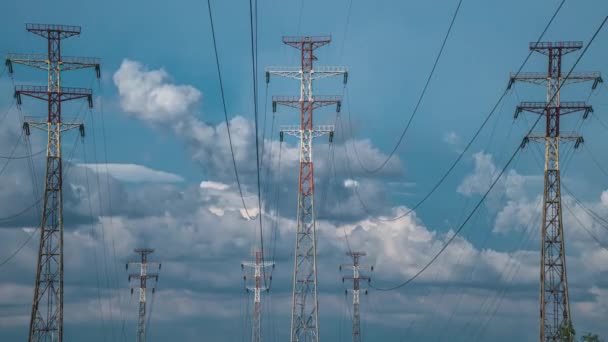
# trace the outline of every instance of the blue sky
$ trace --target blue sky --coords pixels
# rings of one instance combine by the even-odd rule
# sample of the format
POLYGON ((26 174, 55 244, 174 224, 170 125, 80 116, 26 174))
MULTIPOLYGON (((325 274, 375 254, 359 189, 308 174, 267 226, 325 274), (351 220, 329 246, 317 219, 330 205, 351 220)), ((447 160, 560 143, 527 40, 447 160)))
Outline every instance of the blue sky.
MULTIPOLYGON (((238 340, 246 336, 246 303, 239 266, 254 245, 255 223, 242 218, 228 151, 206 1, 99 1, 11 2, 3 5, 0 52, 44 52, 44 40, 25 32, 25 22, 82 25, 82 36, 64 41, 64 54, 102 58, 102 79, 96 82, 92 72, 80 71, 63 79, 67 86, 91 86, 96 94, 96 107, 89 113, 79 103, 66 106, 65 112, 85 118, 88 137, 72 151, 73 136, 67 136, 64 151, 71 166, 66 177, 66 254, 73 259, 66 265, 66 338, 81 339, 94 331, 92 341, 123 340, 118 327, 125 318, 128 339, 134 334, 135 307, 128 300, 128 285, 121 265, 134 256, 129 251, 144 243, 157 249, 155 257, 164 261, 149 340, 179 339, 190 342, 206 335, 210 341, 238 340), (101 313, 94 270, 101 273, 101 313), (153 91, 169 95, 171 102, 154 101, 153 91)), ((503 91, 510 71, 516 71, 528 53, 528 43, 536 39, 560 1, 497 1, 465 0, 423 103, 395 157, 379 175, 369 175, 359 167, 354 147, 364 165, 372 168, 390 152, 413 109, 458 2, 449 0, 364 2, 351 0, 323 1, 259 1, 259 113, 271 123, 270 96, 298 93, 296 83, 274 78, 266 88, 262 70, 267 66, 297 64, 297 51, 280 43, 283 35, 332 34, 332 44, 319 50, 317 65, 345 65, 350 71, 346 91, 339 78, 318 82, 317 93, 348 94, 339 119, 334 146, 336 175, 331 177, 326 140, 318 140, 316 149, 320 242, 321 338, 348 341, 350 324, 337 265, 346 262, 344 234, 348 234, 353 246, 367 250, 377 286, 394 284, 412 275, 432 257, 453 228, 458 227, 514 150, 533 121, 531 114, 513 121, 514 106, 521 100, 544 100, 545 90, 520 84, 505 99, 469 151, 436 193, 411 215, 390 224, 377 219, 392 216, 413 206, 437 181, 461 151, 503 91), (349 183, 354 184, 371 213, 365 212, 349 183)), ((362 304, 366 340, 534 340, 537 335, 538 200, 542 190, 541 151, 531 146, 522 152, 456 241, 421 279, 397 292, 371 292, 362 304), (532 222, 532 232, 520 229, 532 222)), ((248 207, 255 207, 255 161, 251 70, 248 2, 213 1, 213 11, 228 110, 248 207)), ((283 144, 280 178, 277 165, 278 133, 266 134, 272 160, 270 190, 279 194, 275 284, 265 313, 264 334, 272 341, 288 337, 297 155, 293 140, 283 144)), ((608 104, 605 85, 592 92, 588 84, 565 90, 561 100, 588 100, 596 111, 582 126, 577 118, 564 120, 566 128, 584 134, 586 147, 573 154, 565 147, 563 182, 594 211, 608 215, 608 181, 591 156, 607 169, 604 117, 608 104)), ((574 322, 578 329, 608 335, 602 320, 608 311, 607 256, 564 209, 567 234, 574 322)), ((20 340, 26 335, 37 242, 34 238, 14 259, 0 268, 0 340, 20 340)), ((567 1, 543 40, 588 40, 608 11, 605 0, 567 1)), ((0 181, 0 217, 9 216, 33 203, 32 186, 25 161, 11 161, 0 181)), ((12 105, 12 80, 4 73, 0 78, 0 112, 8 115, 0 130, 0 155, 8 155, 19 134, 19 113, 12 105)), ((0 261, 18 247, 37 222, 34 210, 16 220, 0 223, 0 261)), ((603 31, 576 69, 607 73, 608 33, 603 31)), ((602 241, 608 241, 607 233, 568 197, 565 201, 602 241)), ((45 74, 15 67, 14 83, 42 83, 45 74)), ((545 71, 546 58, 536 53, 525 66, 526 71, 545 71)), ((280 108, 275 125, 296 123, 296 113, 280 108)), ((316 124, 333 123, 336 114, 327 108, 316 113, 316 124)), ((272 196, 263 201, 267 228, 275 218, 272 196)), ((23 113, 44 112, 44 106, 26 99, 23 113)), ((42 135, 32 135, 33 151, 44 149, 42 135)), ((577 57, 576 52, 563 61, 568 69, 577 57)), ((37 176, 42 176, 42 159, 36 158, 37 176)), ((27 153, 21 144, 16 153, 27 153)))

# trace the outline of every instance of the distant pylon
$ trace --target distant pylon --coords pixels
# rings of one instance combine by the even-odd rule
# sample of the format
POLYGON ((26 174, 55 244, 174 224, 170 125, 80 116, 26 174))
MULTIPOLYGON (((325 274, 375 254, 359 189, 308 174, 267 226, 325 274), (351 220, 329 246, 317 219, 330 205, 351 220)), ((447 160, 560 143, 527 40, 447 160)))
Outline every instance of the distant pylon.
POLYGON ((77 26, 38 24, 26 24, 26 30, 47 40, 47 54, 7 54, 6 63, 9 73, 13 73, 13 64, 20 64, 44 70, 48 73, 47 86, 15 86, 16 104, 21 105, 23 95, 46 101, 48 110, 45 118, 26 117, 23 126, 25 133, 29 136, 31 127, 47 132, 46 171, 42 215, 35 287, 30 320, 28 341, 63 342, 63 299, 64 260, 63 217, 61 136, 63 132, 76 128, 80 129, 80 134, 84 137, 84 126, 81 122, 62 120, 61 103, 75 99, 88 98, 89 108, 93 105, 91 89, 61 87, 61 72, 70 70, 86 68, 95 68, 97 77, 101 77, 99 59, 76 57, 64 57, 61 53, 61 40, 80 34, 81 28, 77 26))
POLYGON ((254 293, 254 308, 252 320, 252 329, 251 342, 262 342, 261 323, 261 291, 269 291, 269 288, 263 285, 265 273, 262 268, 270 267, 274 267, 274 262, 266 262, 262 261, 262 254, 261 250, 255 250, 253 254, 255 259, 255 262, 243 262, 240 266, 244 269, 245 267, 253 269, 253 274, 254 286, 247 286, 248 279, 246 273, 244 276, 245 286, 246 290, 254 293))
POLYGON ((269 67, 266 72, 266 79, 268 83, 271 74, 298 80, 300 84, 300 96, 274 96, 272 104, 274 113, 278 104, 300 110, 300 122, 298 126, 286 127, 281 127, 280 136, 282 142, 284 134, 292 135, 298 138, 300 142, 300 151, 296 242, 294 258, 293 295, 290 342, 315 342, 319 341, 317 283, 316 242, 316 229, 314 204, 313 138, 328 134, 331 142, 334 130, 333 126, 313 127, 313 110, 322 107, 335 104, 339 113, 341 104, 341 96, 323 96, 313 95, 313 80, 333 76, 344 75, 344 83, 347 79, 347 70, 342 67, 318 67, 313 70, 313 62, 317 59, 314 55, 314 50, 331 42, 331 36, 320 36, 314 37, 307 36, 303 37, 283 37, 283 43, 300 50, 301 63, 300 67, 269 67))
MULTIPOLYGON (((352 326, 352 342, 362 342, 360 322, 360 301, 361 281, 365 281, 369 283, 372 279, 368 276, 361 274, 361 268, 367 268, 367 266, 359 264, 360 258, 367 255, 365 252, 347 252, 346 254, 353 259, 353 264, 344 264, 339 267, 341 271, 346 268, 348 269, 352 269, 352 276, 343 276, 342 281, 348 280, 353 282, 353 287, 352 291, 353 301, 352 326)), ((348 295, 348 290, 345 290, 345 294, 348 295)), ((373 271, 373 265, 369 268, 373 271)), ((367 295, 367 289, 365 289, 365 294, 367 295)))
POLYGON ((593 81, 593 90, 602 80, 599 72, 574 72, 568 75, 562 74, 562 56, 580 49, 583 42, 567 42, 538 42, 530 43, 530 50, 549 56, 547 73, 520 73, 511 75, 508 89, 515 81, 520 81, 547 86, 547 102, 522 102, 516 109, 515 116, 524 111, 535 113, 546 117, 545 133, 525 137, 522 146, 531 140, 543 141, 545 145, 543 212, 541 229, 540 306, 540 341, 571 341, 572 336, 564 336, 565 327, 571 324, 571 318, 566 267, 565 242, 562 218, 559 154, 559 146, 562 141, 574 142, 575 149, 584 142, 583 137, 575 135, 560 135, 560 119, 562 115, 583 111, 584 120, 594 109, 584 102, 561 102, 560 90, 562 86, 576 82, 593 81))
MULTIPOLYGON (((130 283, 132 279, 139 279, 139 307, 137 331, 137 342, 145 342, 146 338, 146 329, 145 325, 146 319, 146 302, 147 280, 152 279, 157 282, 160 274, 157 272, 149 273, 147 267, 152 266, 158 267, 158 271, 161 269, 161 263, 148 261, 148 255, 154 252, 154 249, 144 248, 140 248, 133 251, 140 256, 140 261, 136 262, 130 262, 125 265, 128 270, 130 264, 131 265, 139 266, 139 273, 132 273, 127 276, 130 283)), ((154 294, 156 288, 152 287, 152 293, 154 294)), ((133 293, 134 288, 131 288, 131 295, 133 293)))

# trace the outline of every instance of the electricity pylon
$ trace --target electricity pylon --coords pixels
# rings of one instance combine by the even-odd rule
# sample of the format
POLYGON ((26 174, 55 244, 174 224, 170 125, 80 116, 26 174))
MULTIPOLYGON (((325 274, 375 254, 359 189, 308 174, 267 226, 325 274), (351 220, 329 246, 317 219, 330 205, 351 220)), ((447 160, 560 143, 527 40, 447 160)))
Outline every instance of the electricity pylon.
MULTIPOLYGON (((132 273, 127 276, 130 283, 132 279, 139 279, 139 309, 138 316, 137 337, 136 342, 145 342, 146 305, 146 300, 147 282, 149 278, 157 282, 159 277, 159 273, 155 272, 152 273, 148 272, 148 267, 153 266, 158 267, 158 272, 161 268, 161 263, 148 261, 148 255, 154 252, 154 249, 144 248, 140 248, 133 251, 140 256, 140 261, 136 262, 130 262, 125 265, 128 270, 129 265, 134 265, 139 267, 139 273, 132 273)), ((155 291, 155 287, 151 287, 153 295, 155 291)), ((131 288, 131 294, 133 294, 134 288, 131 288)))
POLYGON ((46 55, 30 54, 8 54, 6 63, 9 73, 13 73, 13 64, 19 64, 44 70, 48 73, 48 86, 15 86, 15 97, 18 105, 22 104, 22 96, 27 96, 46 101, 48 110, 47 116, 42 118, 26 117, 23 126, 26 134, 30 135, 30 127, 42 130, 47 132, 46 170, 42 217, 40 227, 40 236, 35 287, 31 313, 28 341, 63 342, 63 296, 64 260, 62 177, 61 136, 63 132, 76 128, 80 129, 80 134, 84 137, 84 125, 80 122, 62 119, 61 103, 82 98, 88 98, 89 108, 93 105, 91 89, 61 87, 61 71, 88 68, 95 68, 98 79, 100 75, 100 66, 98 58, 67 57, 61 56, 61 40, 79 35, 82 29, 77 26, 38 24, 26 24, 27 31, 47 39, 48 50, 46 55))
POLYGON ((300 142, 299 181, 298 190, 297 224, 296 241, 294 257, 293 294, 290 342, 319 342, 317 282, 316 243, 316 231, 314 203, 313 138, 328 134, 331 142, 333 137, 334 127, 330 126, 313 127, 313 110, 335 104, 339 113, 341 104, 341 96, 325 96, 313 95, 313 81, 322 78, 340 75, 344 75, 344 83, 347 79, 347 70, 343 67, 318 67, 313 69, 313 62, 317 59, 314 54, 314 50, 330 43, 331 36, 282 37, 283 43, 300 50, 301 63, 300 67, 271 67, 266 70, 266 81, 269 82, 270 74, 298 80, 300 84, 300 96, 273 96, 273 113, 278 104, 300 110, 300 125, 291 127, 282 127, 280 132, 281 142, 285 133, 297 137, 300 142))
POLYGON ((568 75, 562 74, 562 56, 582 48, 583 42, 538 42, 530 43, 530 50, 548 56, 548 73, 529 72, 510 75, 509 89, 515 81, 520 81, 547 86, 547 102, 522 102, 516 109, 515 116, 524 111, 546 116, 545 133, 525 137, 522 146, 531 140, 545 142, 543 212, 541 229, 540 306, 540 341, 570 341, 571 336, 563 336, 564 327, 571 325, 571 318, 566 267, 565 242, 562 216, 559 153, 560 141, 573 142, 576 149, 585 140, 580 136, 572 134, 561 135, 560 126, 560 119, 563 115, 582 112, 585 119, 594 109, 584 102, 561 102, 560 90, 564 85, 593 80, 593 90, 602 80, 599 72, 573 72, 568 75))
MULTIPOLYGON (((339 267, 341 271, 346 268, 348 269, 352 269, 352 276, 343 276, 342 281, 348 280, 353 282, 352 296, 353 296, 352 338, 353 342, 362 342, 360 322, 360 299, 361 281, 366 281, 369 283, 371 280, 370 276, 362 275, 360 271, 362 267, 367 268, 367 266, 362 265, 358 262, 361 257, 366 256, 366 252, 347 252, 346 254, 353 259, 353 264, 344 264, 339 267)), ((345 290, 345 294, 348 295, 348 290, 345 290)), ((373 271, 373 265, 369 268, 373 271)), ((367 296, 367 289, 365 289, 365 293, 367 296)))
MULTIPOLYGON (((254 310, 252 320, 252 333, 251 342, 262 342, 261 325, 261 291, 269 291, 269 288, 262 284, 266 282, 263 277, 267 274, 262 270, 267 267, 274 267, 274 262, 264 262, 262 259, 262 253, 260 249, 253 252, 255 260, 254 262, 244 262, 241 264, 242 270, 246 267, 253 269, 254 286, 249 286, 245 285, 246 290, 254 292, 254 310)), ((244 281, 247 282, 247 275, 244 275, 244 281)))

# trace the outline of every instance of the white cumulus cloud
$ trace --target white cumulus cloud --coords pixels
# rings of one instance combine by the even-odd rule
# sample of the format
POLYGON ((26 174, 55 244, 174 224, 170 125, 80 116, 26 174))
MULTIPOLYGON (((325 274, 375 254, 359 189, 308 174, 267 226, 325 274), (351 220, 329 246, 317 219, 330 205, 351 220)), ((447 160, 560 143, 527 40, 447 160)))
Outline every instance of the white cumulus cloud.
POLYGON ((118 70, 114 75, 113 80, 118 89, 121 101, 121 105, 124 110, 146 120, 161 123, 168 122, 188 114, 201 98, 201 92, 192 86, 186 85, 176 85, 171 83, 167 72, 163 69, 155 70, 149 70, 139 62, 125 59, 118 70))
POLYGON ((126 182, 148 182, 171 183, 181 182, 185 180, 181 176, 168 172, 152 169, 142 165, 134 164, 122 164, 114 163, 102 164, 88 163, 86 164, 78 164, 79 166, 88 168, 96 172, 100 172, 105 173, 107 168, 107 172, 115 179, 126 182))
POLYGON ((208 181, 202 181, 200 184, 200 188, 203 189, 209 189, 218 190, 222 191, 228 189, 229 187, 228 185, 220 182, 208 181))

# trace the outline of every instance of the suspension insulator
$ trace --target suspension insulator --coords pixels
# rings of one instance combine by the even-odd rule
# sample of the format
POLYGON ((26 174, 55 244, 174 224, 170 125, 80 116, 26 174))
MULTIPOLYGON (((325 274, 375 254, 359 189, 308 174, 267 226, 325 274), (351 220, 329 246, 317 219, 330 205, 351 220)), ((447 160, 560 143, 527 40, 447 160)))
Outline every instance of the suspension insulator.
POLYGON ((30 134, 30 128, 29 123, 25 122, 23 124, 23 130, 24 130, 26 135, 29 136, 30 134))
POLYGON ((9 73, 12 74, 13 72, 12 61, 9 59, 7 59, 5 63, 5 64, 7 68, 9 73))

